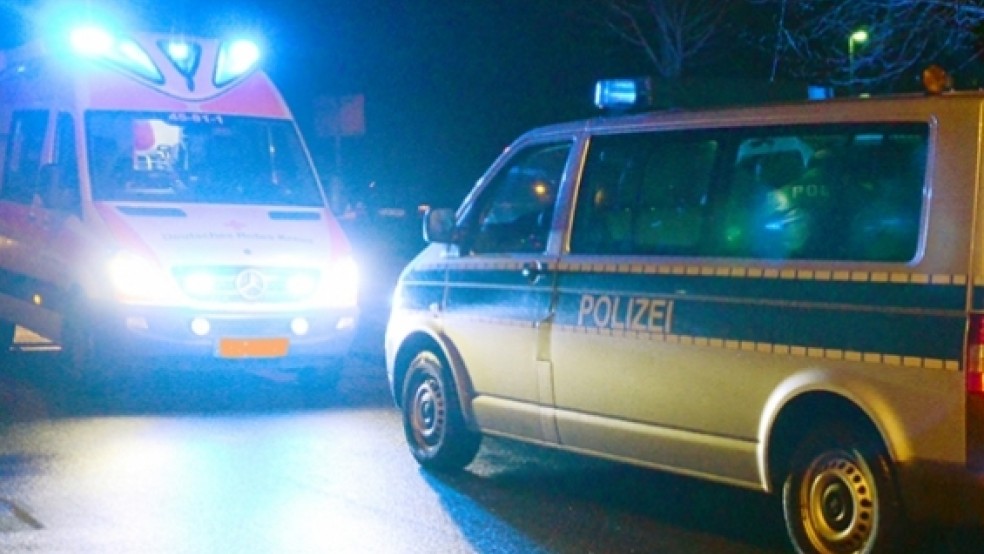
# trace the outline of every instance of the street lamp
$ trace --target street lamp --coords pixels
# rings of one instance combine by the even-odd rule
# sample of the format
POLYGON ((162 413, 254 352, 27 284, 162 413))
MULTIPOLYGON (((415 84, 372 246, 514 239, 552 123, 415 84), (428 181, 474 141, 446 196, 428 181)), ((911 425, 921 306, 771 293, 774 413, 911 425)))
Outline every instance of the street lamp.
POLYGON ((869 36, 867 31, 863 29, 859 29, 850 34, 848 42, 849 62, 849 90, 853 95, 854 83, 854 52, 856 44, 863 44, 868 40, 869 36))

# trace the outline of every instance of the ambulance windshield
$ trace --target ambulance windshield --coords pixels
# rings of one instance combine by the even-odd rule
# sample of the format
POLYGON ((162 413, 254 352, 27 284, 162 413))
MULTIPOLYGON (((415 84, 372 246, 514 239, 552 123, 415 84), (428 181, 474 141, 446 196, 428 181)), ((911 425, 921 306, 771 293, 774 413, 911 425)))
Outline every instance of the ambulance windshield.
POLYGON ((93 199, 107 201, 185 202, 225 204, 255 204, 322 207, 324 200, 293 124, 289 121, 192 113, 143 113, 98 111, 87 113, 87 145, 93 199))

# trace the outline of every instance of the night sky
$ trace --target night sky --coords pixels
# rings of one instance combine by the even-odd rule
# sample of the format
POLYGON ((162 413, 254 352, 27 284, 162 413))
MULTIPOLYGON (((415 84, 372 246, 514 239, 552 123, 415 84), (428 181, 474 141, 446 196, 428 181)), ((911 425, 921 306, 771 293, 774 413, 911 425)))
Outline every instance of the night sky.
POLYGON ((0 0, 4 47, 26 39, 80 11, 90 15, 109 14, 123 25, 158 31, 176 31, 213 35, 246 28, 262 37, 267 52, 262 63, 280 87, 296 115, 323 173, 330 170, 334 142, 314 132, 314 99, 321 95, 365 94, 367 134, 343 140, 343 170, 348 188, 358 195, 372 181, 394 202, 412 205, 423 202, 455 205, 490 163, 512 139, 532 126, 591 115, 592 84, 599 77, 637 73, 645 66, 598 33, 598 28, 571 12, 571 2, 563 0, 322 0, 252 1, 248 0, 80 1, 53 3, 0 0))

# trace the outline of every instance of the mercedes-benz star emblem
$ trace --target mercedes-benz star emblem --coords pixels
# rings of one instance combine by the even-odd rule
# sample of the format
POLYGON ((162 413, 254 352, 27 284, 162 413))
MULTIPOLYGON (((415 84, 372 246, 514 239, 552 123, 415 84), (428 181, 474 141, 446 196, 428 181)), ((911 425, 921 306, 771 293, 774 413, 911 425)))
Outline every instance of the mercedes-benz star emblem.
POLYGON ((240 272, 237 276, 235 282, 236 289, 242 298, 246 300, 255 300, 261 297, 265 291, 266 285, 265 279, 261 273, 254 269, 247 269, 240 272))

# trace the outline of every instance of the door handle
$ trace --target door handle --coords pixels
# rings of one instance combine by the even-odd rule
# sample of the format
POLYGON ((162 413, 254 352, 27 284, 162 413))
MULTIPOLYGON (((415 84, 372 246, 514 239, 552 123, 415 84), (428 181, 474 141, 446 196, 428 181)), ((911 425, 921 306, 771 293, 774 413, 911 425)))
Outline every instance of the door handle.
POLYGON ((522 267, 521 274, 529 283, 534 284, 540 280, 547 271, 547 265, 540 261, 526 262, 522 267))

